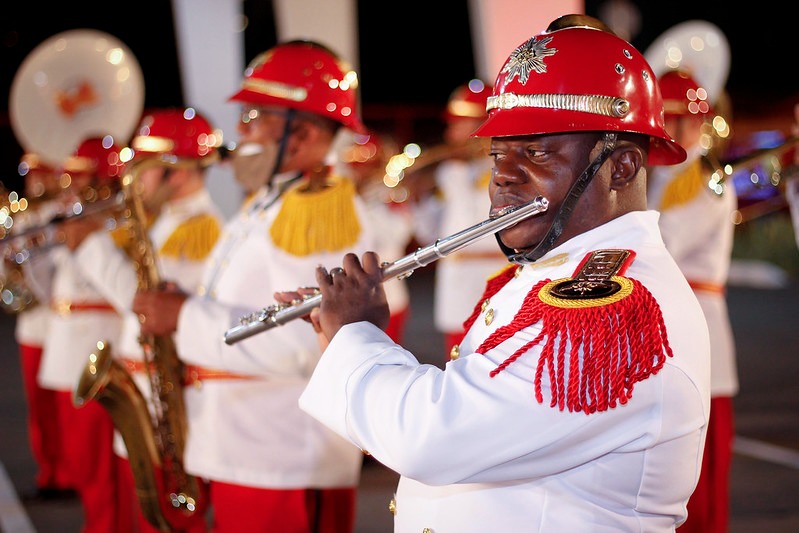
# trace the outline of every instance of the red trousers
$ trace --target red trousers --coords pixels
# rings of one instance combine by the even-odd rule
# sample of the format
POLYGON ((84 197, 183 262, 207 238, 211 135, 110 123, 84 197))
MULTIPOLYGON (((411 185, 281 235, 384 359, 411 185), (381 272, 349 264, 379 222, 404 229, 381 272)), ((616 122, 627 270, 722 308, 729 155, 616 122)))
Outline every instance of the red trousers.
POLYGON ((697 486, 687 505, 688 515, 687 519, 679 529, 680 533, 727 533, 729 521, 729 499, 730 489, 729 482, 734 432, 733 402, 731 397, 711 398, 711 410, 700 475, 697 486))
POLYGON ((117 473, 115 455, 113 451, 113 424, 109 414, 97 401, 91 401, 79 408, 74 407, 72 401, 72 393, 67 391, 56 391, 56 409, 62 423, 61 441, 63 454, 82 503, 84 518, 83 533, 106 533, 117 529, 115 489, 117 485, 117 473))
POLYGON ((217 533, 239 533, 244 531, 254 533, 350 533, 354 531, 357 488, 273 490, 253 488, 211 481, 210 485, 211 503, 214 518, 212 532, 217 533))
POLYGON ((405 327, 409 314, 409 309, 407 306, 406 308, 391 314, 388 327, 387 327, 386 332, 396 344, 402 344, 405 327))
POLYGON ((62 446, 60 440, 60 423, 56 408, 56 391, 41 388, 36 381, 42 357, 42 346, 20 344, 21 368, 27 403, 28 416, 27 420, 30 448, 38 469, 35 480, 36 488, 41 489, 67 489, 75 487, 69 476, 69 470, 62 456, 62 446))
MULTIPOLYGON (((129 460, 117 455, 116 459, 119 473, 117 494, 118 498, 118 512, 119 525, 114 533, 159 533, 161 532, 146 519, 135 491, 135 480, 129 460)), ((193 527, 172 532, 175 533, 205 533, 208 529, 206 520, 199 520, 193 527)))

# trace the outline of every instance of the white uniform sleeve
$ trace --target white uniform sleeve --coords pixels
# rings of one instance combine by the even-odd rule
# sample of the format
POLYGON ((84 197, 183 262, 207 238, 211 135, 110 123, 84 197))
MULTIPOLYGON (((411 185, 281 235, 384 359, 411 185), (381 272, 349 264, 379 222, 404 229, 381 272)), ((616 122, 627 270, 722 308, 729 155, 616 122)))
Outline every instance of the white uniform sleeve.
POLYGON ((116 245, 109 232, 95 232, 87 237, 75 251, 74 256, 83 273, 111 304, 120 312, 127 312, 131 309, 133 298, 136 292, 138 284, 136 273, 129 257, 116 245))
POLYGON ((299 402, 301 408, 399 474, 433 486, 461 482, 496 482, 543 477, 574 468, 616 450, 641 451, 669 434, 680 435, 702 426, 701 395, 683 372, 666 364, 659 374, 637 384, 632 399, 624 405, 600 413, 564 412, 535 400, 532 378, 535 366, 515 364, 493 378, 488 375, 495 366, 486 357, 473 353, 448 363, 445 371, 431 365, 423 365, 370 323, 345 325, 331 341, 299 402), (674 402, 661 402, 666 389, 674 402))
POLYGON ((22 263, 22 272, 26 283, 40 303, 48 305, 51 299, 52 282, 55 271, 55 266, 50 252, 35 253, 26 261, 22 263))

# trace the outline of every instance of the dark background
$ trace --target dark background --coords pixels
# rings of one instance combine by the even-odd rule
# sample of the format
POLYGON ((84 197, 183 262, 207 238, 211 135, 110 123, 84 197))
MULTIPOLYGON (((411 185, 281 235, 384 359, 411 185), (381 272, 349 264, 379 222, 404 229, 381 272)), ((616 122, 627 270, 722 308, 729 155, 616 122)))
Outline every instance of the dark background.
MULTIPOLYGON (((392 129, 399 141, 416 140, 435 142, 440 132, 440 112, 452 90, 475 75, 467 0, 447 0, 437 3, 437 9, 430 10, 430 0, 409 0, 385 2, 358 0, 361 89, 364 121, 375 129, 392 129)), ((0 24, 1 47, 0 52, 0 156, 0 180, 10 189, 19 188, 16 166, 22 153, 8 122, 8 92, 19 65, 34 48, 49 37, 68 29, 91 28, 110 33, 128 45, 140 64, 145 82, 145 107, 184 106, 170 2, 166 0, 143 0, 136 2, 112 2, 93 0, 54 3, 25 0, 6 3, 0 24)), ((661 34, 682 20, 703 19, 718 25, 730 42, 732 63, 726 88, 733 108, 733 123, 740 125, 739 130, 790 129, 793 104, 799 101, 799 88, 791 71, 798 50, 793 18, 770 1, 745 3, 742 9, 731 10, 729 2, 676 0, 663 2, 633 1, 641 16, 640 30, 630 41, 642 52, 661 34)), ((245 57, 248 61, 277 42, 271 2, 267 0, 242 0, 247 23, 245 31, 245 57)), ((605 0, 586 0, 585 13, 596 16, 605 0)))

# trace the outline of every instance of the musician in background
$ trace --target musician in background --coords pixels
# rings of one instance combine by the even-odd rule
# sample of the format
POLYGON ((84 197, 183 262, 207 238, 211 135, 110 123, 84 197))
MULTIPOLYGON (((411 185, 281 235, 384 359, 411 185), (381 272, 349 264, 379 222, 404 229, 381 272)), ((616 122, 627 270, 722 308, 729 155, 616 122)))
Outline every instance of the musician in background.
MULTIPOLYGON (((26 300, 33 298, 30 303, 12 302, 23 307, 16 312, 15 339, 20 349, 20 359, 27 404, 29 440, 32 454, 38 468, 35 480, 35 493, 22 496, 26 500, 49 500, 75 497, 74 485, 70 479, 70 474, 63 458, 55 390, 40 387, 37 380, 50 311, 48 307, 49 295, 37 290, 35 275, 28 272, 42 261, 37 258, 33 258, 19 266, 13 265, 4 266, 9 277, 16 268, 16 274, 22 276, 22 281, 29 294, 15 296, 26 300)), ((24 197, 28 203, 28 208, 13 215, 13 233, 44 225, 61 210, 59 196, 63 189, 59 185, 59 172, 34 153, 25 153, 21 159, 18 169, 24 181, 24 197)))
MULTIPOLYGON (((219 159, 218 147, 222 140, 221 135, 202 114, 191 108, 153 109, 145 113, 131 142, 134 155, 128 167, 142 186, 142 200, 151 219, 139 222, 146 225, 160 276, 174 281, 181 290, 194 293, 199 287, 206 260, 221 233, 223 218, 206 186, 206 169, 219 159), (142 164, 140 172, 132 170, 142 164)), ((140 319, 132 310, 132 302, 138 288, 137 271, 145 269, 145 265, 137 264, 136 248, 142 245, 128 231, 125 219, 120 219, 118 228, 113 231, 90 231, 84 236, 74 235, 75 255, 86 274, 124 318, 124 325, 118 344, 112 347, 114 354, 133 378, 139 390, 149 402, 154 398, 153 385, 146 369, 148 357, 166 357, 170 355, 156 353, 146 356, 140 342, 140 319)), ((120 530, 158 531, 142 514, 134 488, 134 474, 129 463, 126 444, 117 431, 114 442, 120 471, 119 509, 127 518, 121 518, 120 530)), ((198 516, 195 525, 182 531, 206 531, 206 516, 198 516)), ((160 387, 181 387, 183 383, 159 383, 160 387)), ((163 428, 168 432, 179 428, 163 428)))
MULTIPOLYGON (((797 247, 799 247, 799 177, 794 176, 786 182, 786 196, 788 203, 794 230, 797 247)), ((799 136, 799 103, 794 108, 794 117, 795 121, 792 130, 792 135, 796 137, 799 136)), ((799 150, 794 151, 794 164, 799 166, 799 150)))
POLYGON ((665 244, 694 291, 707 321, 711 344, 711 413, 699 482, 688 504, 688 519, 680 528, 680 532, 724 533, 728 531, 729 513, 729 480, 734 433, 733 400, 739 388, 736 364, 735 344, 727 306, 725 288, 730 267, 734 233, 733 215, 738 206, 734 186, 712 179, 714 170, 704 157, 712 141, 710 120, 715 114, 705 89, 687 72, 676 70, 664 73, 658 80, 664 101, 666 131, 688 152, 687 160, 679 165, 651 168, 647 189, 649 207, 660 212, 659 225, 665 244))
POLYGON ((687 155, 662 127, 663 106, 652 69, 636 49, 588 17, 573 14, 554 21, 546 31, 522 43, 505 62, 488 102, 489 116, 473 135, 490 138, 494 169, 488 189, 493 213, 543 197, 549 200, 548 210, 498 232, 498 243, 512 264, 489 280, 468 322, 459 357, 442 368, 423 364, 383 333, 388 317, 377 255, 344 255, 343 268, 318 267, 316 281, 322 293, 321 305, 310 313, 326 348, 300 401, 300 407, 401 475, 393 508, 395 531, 540 531, 672 531, 686 519, 685 506, 698 478, 709 405, 710 350, 706 323, 696 298, 661 240, 656 213, 646 207, 646 164, 677 164, 687 155))
MULTIPOLYGON (((413 238, 415 222, 413 209, 406 198, 392 198, 392 189, 385 185, 384 180, 388 158, 385 141, 382 136, 373 131, 366 134, 356 134, 351 146, 347 147, 342 157, 343 170, 354 182, 359 195, 363 200, 376 233, 380 235, 380 257, 397 259, 405 255, 406 250, 413 238)), ((387 334, 398 343, 402 342, 407 322, 410 316, 410 293, 406 279, 398 279, 386 286, 386 294, 391 312, 387 334)))
MULTIPOLYGON (((116 344, 122 325, 121 317, 99 290, 84 274, 68 238, 64 245, 54 248, 46 255, 52 266, 51 273, 36 278, 40 287, 48 287, 50 315, 37 382, 41 387, 55 391, 61 433, 60 438, 72 480, 81 500, 84 517, 83 531, 103 533, 117 530, 118 525, 115 495, 117 483, 116 464, 113 452, 113 423, 108 413, 97 403, 77 409, 73 404, 73 394, 90 355, 100 338, 116 344)), ((117 190, 123 166, 119 156, 120 150, 111 136, 86 138, 63 164, 63 177, 69 184, 67 192, 73 202, 81 202, 86 210, 102 190, 117 190)), ((63 229, 76 219, 62 223, 63 229)))
MULTIPOLYGON (((469 137, 486 117, 485 103, 493 88, 477 78, 456 88, 450 96, 445 114, 444 142, 452 151, 451 155, 437 166, 434 175, 441 210, 438 225, 418 226, 417 235, 430 230, 434 232, 421 240, 427 245, 442 235, 448 235, 484 220, 490 209, 490 200, 487 192, 491 174, 492 160, 488 156, 488 145, 485 139, 469 137)), ((465 333, 463 325, 481 294, 487 278, 508 264, 507 260, 492 239, 484 239, 441 260, 436 266, 434 292, 434 319, 437 329, 443 333, 447 353, 457 356, 458 346, 465 333)))
POLYGON ((229 223, 211 255, 199 293, 191 294, 176 290, 140 291, 134 301, 134 310, 145 317, 141 331, 160 335, 174 331, 179 355, 193 371, 185 393, 192 423, 184 461, 188 472, 209 479, 214 531, 222 533, 248 531, 314 531, 344 533, 354 531, 356 491, 364 454, 298 408, 297 401, 321 353, 318 344, 303 324, 293 324, 230 346, 224 343, 224 333, 244 316, 274 302, 275 292, 312 282, 314 269, 348 251, 364 251, 376 245, 365 210, 351 180, 332 174, 329 156, 341 127, 364 132, 357 108, 357 75, 329 49, 308 40, 281 43, 257 57, 246 70, 240 90, 230 98, 241 107, 238 150, 263 158, 259 166, 243 166, 261 175, 236 178, 247 183, 266 183, 229 223))

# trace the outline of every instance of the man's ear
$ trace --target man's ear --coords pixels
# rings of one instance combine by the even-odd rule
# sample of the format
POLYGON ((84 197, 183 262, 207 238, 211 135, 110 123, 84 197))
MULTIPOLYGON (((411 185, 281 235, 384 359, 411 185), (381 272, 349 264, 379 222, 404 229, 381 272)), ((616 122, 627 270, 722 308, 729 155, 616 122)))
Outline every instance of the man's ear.
POLYGON ((631 144, 620 147, 616 150, 612 156, 614 163, 613 171, 610 184, 611 189, 621 189, 627 186, 637 177, 640 170, 644 167, 645 162, 645 158, 640 148, 635 145, 631 144))

